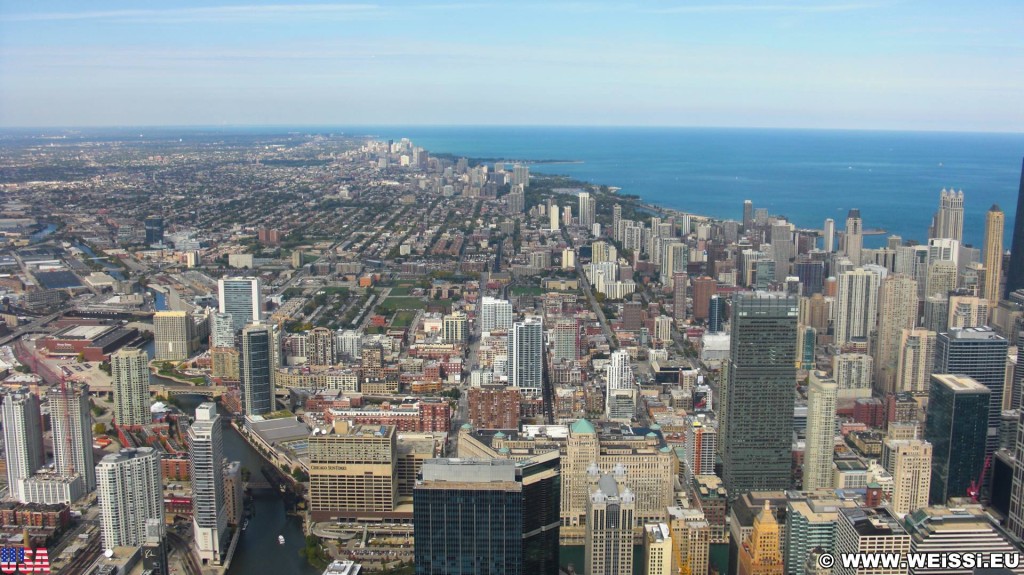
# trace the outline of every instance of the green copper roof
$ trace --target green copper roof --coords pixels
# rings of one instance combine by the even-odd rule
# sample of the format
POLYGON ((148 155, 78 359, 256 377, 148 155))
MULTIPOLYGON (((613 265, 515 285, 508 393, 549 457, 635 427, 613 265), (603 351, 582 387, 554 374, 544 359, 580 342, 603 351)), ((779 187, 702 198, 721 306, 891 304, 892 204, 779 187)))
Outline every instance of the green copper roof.
POLYGON ((570 430, 572 433, 579 434, 596 434, 596 431, 593 425, 586 419, 579 419, 571 425, 570 430))
POLYGON ((461 429, 465 429, 470 430, 472 429, 472 425, 468 423, 464 423, 461 427, 461 429))
POLYGON ((499 431, 498 432, 494 434, 493 438, 496 439, 504 439, 506 436, 503 432, 499 431))

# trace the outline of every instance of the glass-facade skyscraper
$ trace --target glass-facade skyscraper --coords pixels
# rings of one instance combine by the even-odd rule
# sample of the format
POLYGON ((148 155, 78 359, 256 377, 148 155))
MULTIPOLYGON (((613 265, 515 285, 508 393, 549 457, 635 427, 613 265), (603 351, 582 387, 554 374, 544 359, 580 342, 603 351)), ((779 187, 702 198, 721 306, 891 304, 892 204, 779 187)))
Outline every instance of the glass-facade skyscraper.
POLYGON ((722 398, 720 425, 722 444, 724 481, 730 497, 738 497, 749 491, 789 489, 791 481, 790 471, 795 377, 798 305, 796 297, 760 292, 736 296, 733 306, 728 375, 722 398))
POLYGON ((1005 269, 1006 277, 1004 297, 1008 299, 1013 291, 1024 288, 1024 164, 1022 170, 1012 237, 1011 254, 1009 264, 1005 269))
POLYGON ((508 460, 469 460, 435 459, 424 462, 422 476, 414 490, 415 571, 417 575, 508 575, 557 574, 560 495, 559 463, 557 453, 535 462, 519 463, 508 460))
POLYGON ((241 385, 244 414, 248 416, 266 414, 273 411, 275 335, 271 325, 257 323, 246 326, 241 332, 241 385))
POLYGON ((966 375, 991 390, 990 402, 987 416, 988 426, 986 433, 986 455, 994 454, 998 446, 998 434, 1006 372, 1008 341, 987 327, 955 329, 937 335, 936 342, 936 359, 932 373, 966 375))
POLYGON ((992 393, 990 389, 968 377, 948 374, 934 374, 931 381, 925 439, 933 445, 930 496, 930 504, 945 504, 950 497, 965 497, 971 482, 980 477, 985 457, 985 434, 988 426, 989 400, 992 393))
POLYGON ((248 324, 261 319, 261 308, 260 283, 258 278, 235 277, 233 278, 221 278, 218 282, 218 290, 219 312, 230 314, 233 330, 236 332, 248 324))

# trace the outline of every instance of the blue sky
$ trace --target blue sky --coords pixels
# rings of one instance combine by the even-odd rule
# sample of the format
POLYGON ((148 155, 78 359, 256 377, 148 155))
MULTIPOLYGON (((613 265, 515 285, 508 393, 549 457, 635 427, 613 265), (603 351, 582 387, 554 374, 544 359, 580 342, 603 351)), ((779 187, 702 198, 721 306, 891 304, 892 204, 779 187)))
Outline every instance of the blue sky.
POLYGON ((124 126, 128 125, 367 124, 658 125, 1007 131, 1024 132, 1024 1, 769 0, 650 0, 633 2, 541 1, 504 2, 468 1, 297 2, 240 0, 176 1, 0 1, 0 126, 124 126))

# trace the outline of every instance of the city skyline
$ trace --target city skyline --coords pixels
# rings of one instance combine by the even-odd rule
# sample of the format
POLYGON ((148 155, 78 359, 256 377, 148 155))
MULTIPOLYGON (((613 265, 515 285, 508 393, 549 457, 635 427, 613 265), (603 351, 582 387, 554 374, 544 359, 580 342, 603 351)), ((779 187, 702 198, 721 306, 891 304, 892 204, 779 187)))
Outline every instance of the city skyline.
POLYGON ((190 2, 152 9, 121 1, 94 7, 63 1, 39 5, 8 5, 0 10, 0 71, 10 81, 0 93, 0 126, 428 124, 433 125, 634 125, 888 129, 1017 132, 1024 130, 1024 118, 1014 97, 1024 89, 1022 76, 1006 72, 1021 67, 1019 29, 1024 13, 1019 5, 1003 1, 968 7, 958 3, 842 2, 667 2, 648 5, 561 2, 508 5, 494 2, 432 3, 282 3, 245 1, 210 4, 190 2))

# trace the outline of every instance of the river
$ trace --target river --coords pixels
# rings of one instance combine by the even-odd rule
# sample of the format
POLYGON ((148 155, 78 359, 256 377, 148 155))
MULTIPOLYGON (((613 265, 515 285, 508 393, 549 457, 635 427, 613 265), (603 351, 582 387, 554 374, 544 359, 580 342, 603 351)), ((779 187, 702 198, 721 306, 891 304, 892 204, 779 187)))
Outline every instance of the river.
MULTIPOLYGON (((300 518, 286 515, 283 500, 279 493, 273 490, 255 490, 254 495, 254 514, 246 531, 242 533, 231 565, 227 575, 256 575, 266 573, 285 573, 299 575, 319 575, 320 571, 309 565, 298 553, 306 546, 300 518), (284 535, 285 545, 278 545, 277 535, 284 535)), ((229 460, 238 461, 258 478, 262 461, 258 453, 247 444, 233 427, 225 426, 223 436, 224 454, 229 460)), ((181 395, 179 399, 182 409, 192 415, 196 407, 206 399, 201 396, 181 395)))

